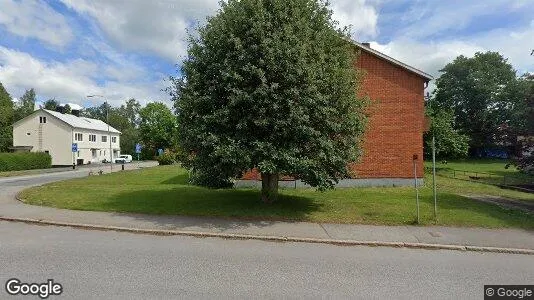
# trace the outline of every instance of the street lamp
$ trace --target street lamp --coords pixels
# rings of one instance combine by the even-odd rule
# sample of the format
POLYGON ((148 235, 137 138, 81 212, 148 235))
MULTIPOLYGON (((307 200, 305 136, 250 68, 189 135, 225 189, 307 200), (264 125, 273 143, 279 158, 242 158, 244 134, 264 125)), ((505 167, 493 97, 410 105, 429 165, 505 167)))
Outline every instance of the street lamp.
MULTIPOLYGON (((109 105, 106 100, 105 102, 106 108, 106 121, 108 128, 109 149, 110 151, 110 170, 112 173, 113 169, 113 159, 112 144, 110 131, 109 118, 109 105)), ((87 98, 96 98, 96 97, 104 99, 104 96, 100 95, 87 95, 87 98)))

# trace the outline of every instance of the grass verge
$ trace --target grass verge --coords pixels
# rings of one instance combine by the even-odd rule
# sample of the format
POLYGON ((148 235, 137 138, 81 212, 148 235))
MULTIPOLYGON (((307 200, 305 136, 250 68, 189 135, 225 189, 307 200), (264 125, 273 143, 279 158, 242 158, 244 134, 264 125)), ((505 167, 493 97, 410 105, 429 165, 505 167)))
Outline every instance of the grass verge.
MULTIPOLYGON (((390 225, 405 225, 414 224, 415 216, 415 193, 413 188, 406 187, 388 188, 360 188, 338 189, 322 193, 312 189, 282 189, 279 201, 271 205, 261 204, 259 191, 250 189, 214 190, 188 185, 186 170, 176 166, 162 166, 140 170, 124 172, 54 183, 22 191, 21 198, 30 204, 80 210, 144 213, 149 214, 222 217, 249 220, 273 220, 390 225)), ((494 205, 476 202, 459 195, 460 193, 495 194, 512 198, 534 200, 534 195, 505 190, 485 185, 439 177, 438 223, 433 220, 433 202, 432 191, 430 184, 420 189, 421 201, 421 224, 426 225, 435 225, 501 228, 512 227, 530 229, 534 229, 534 217, 521 211, 504 209, 494 205)), ((430 176, 425 179, 430 183, 430 176)))

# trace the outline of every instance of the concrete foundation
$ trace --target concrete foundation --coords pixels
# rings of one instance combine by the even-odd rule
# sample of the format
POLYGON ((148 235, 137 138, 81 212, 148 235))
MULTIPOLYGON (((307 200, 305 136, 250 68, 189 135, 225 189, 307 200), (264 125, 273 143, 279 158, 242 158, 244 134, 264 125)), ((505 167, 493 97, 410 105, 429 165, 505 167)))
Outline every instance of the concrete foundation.
MULTIPOLYGON (((366 187, 391 187, 414 186, 414 179, 398 178, 367 178, 363 179, 346 179, 340 180, 336 187, 339 188, 366 187)), ((253 180, 235 180, 235 188, 261 188, 261 181, 253 180)), ((279 181, 279 188, 313 188, 300 180, 295 181, 279 181)), ((417 182, 418 186, 422 186, 424 183, 424 178, 418 178, 417 182)))

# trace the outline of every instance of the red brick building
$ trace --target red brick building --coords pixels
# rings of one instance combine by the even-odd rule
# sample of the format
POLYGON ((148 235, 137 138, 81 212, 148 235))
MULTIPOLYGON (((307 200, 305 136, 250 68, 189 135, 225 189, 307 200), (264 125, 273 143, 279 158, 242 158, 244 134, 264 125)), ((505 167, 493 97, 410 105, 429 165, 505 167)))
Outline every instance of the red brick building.
POLYGON ((423 177, 423 134, 425 129, 424 104, 424 91, 432 77, 432 76, 405 64, 370 48, 369 44, 362 44, 354 42, 355 46, 360 51, 355 66, 365 72, 360 93, 367 96, 371 99, 371 105, 369 109, 369 123, 364 137, 363 154, 359 163, 350 165, 358 178, 382 178, 399 179, 414 178, 413 157, 417 156, 416 164, 418 177, 423 177))
MULTIPOLYGON (((429 81, 433 79, 431 75, 403 63, 371 48, 369 44, 353 42, 359 54, 354 66, 359 70, 365 71, 360 92, 362 96, 368 96, 371 102, 368 112, 369 120, 364 138, 363 151, 360 161, 349 166, 355 175, 353 179, 340 181, 340 186, 393 186, 413 184, 414 172, 414 157, 418 157, 416 162, 418 178, 423 178, 423 134, 425 129, 424 102, 424 93, 429 81)), ((256 172, 249 172, 243 179, 259 179, 260 175, 256 172)))

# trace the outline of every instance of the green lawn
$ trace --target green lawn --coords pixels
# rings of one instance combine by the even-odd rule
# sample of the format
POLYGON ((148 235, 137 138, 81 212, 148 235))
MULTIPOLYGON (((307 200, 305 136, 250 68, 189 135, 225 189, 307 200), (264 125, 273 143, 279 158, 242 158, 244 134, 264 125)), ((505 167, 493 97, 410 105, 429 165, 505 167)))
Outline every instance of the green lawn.
MULTIPOLYGON (((447 160, 445 164, 443 161, 437 160, 436 165, 437 168, 449 169, 453 169, 465 171, 478 172, 483 172, 492 173, 498 175, 519 175, 517 170, 513 165, 506 169, 506 165, 510 162, 508 160, 500 159, 466 159, 462 160, 447 160)), ((425 164, 426 167, 432 167, 432 161, 426 161, 425 164)))
MULTIPOLYGON (((279 202, 269 205, 260 202, 259 191, 250 189, 214 190, 188 185, 186 171, 176 166, 161 166, 146 169, 71 180, 28 189, 21 194, 21 198, 31 204, 79 210, 85 210, 197 216, 211 216, 252 220, 273 220, 394 225, 413 224, 415 217, 415 193, 413 188, 362 188, 338 189, 322 193, 312 189, 283 189, 279 202)), ((495 194, 519 199, 534 200, 534 195, 505 190, 481 184, 439 177, 439 222, 435 223, 432 216, 433 208, 432 191, 429 184, 421 189, 421 224, 429 225, 434 224, 456 226, 471 226, 496 228, 511 227, 534 229, 534 217, 520 211, 503 209, 493 205, 476 202, 457 195, 459 193, 474 193, 495 194)), ((430 183, 430 176, 425 179, 430 183)))

